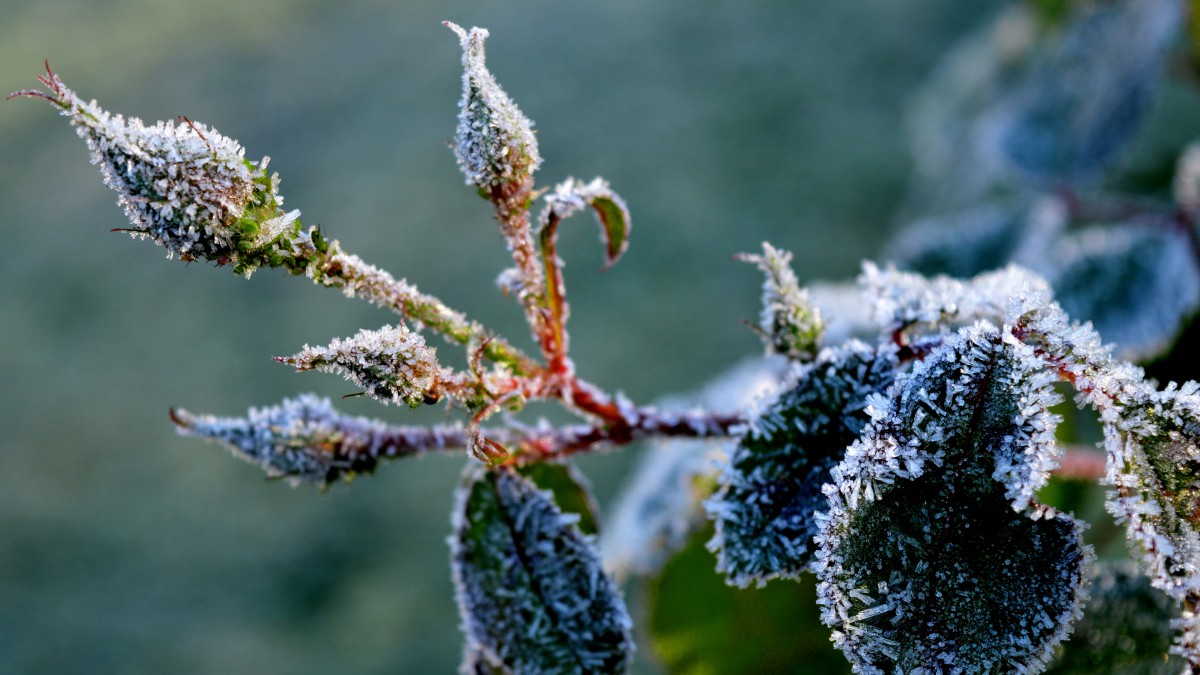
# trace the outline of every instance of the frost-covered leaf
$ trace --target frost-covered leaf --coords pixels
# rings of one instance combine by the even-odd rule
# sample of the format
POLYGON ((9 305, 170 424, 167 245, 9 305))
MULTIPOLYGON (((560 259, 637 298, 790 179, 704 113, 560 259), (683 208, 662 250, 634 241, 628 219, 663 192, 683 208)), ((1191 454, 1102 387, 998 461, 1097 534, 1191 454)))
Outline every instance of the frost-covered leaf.
POLYGON ((889 246, 885 257, 904 269, 929 276, 940 275, 962 278, 1005 267, 1010 263, 1027 265, 1042 258, 1051 243, 1066 224, 1066 210, 1059 200, 1052 198, 1035 199, 1024 195, 974 205, 953 213, 919 219, 899 231, 889 246))
POLYGON ((758 329, 766 345, 768 354, 780 354, 796 360, 810 360, 816 355, 824 328, 819 312, 809 299, 808 293, 800 288, 795 274, 790 265, 792 254, 764 242, 762 255, 742 254, 739 259, 756 265, 765 275, 762 297, 762 307, 758 329))
POLYGON ((529 480, 508 469, 485 470, 471 466, 460 492, 455 512, 455 533, 450 539, 455 583, 468 642, 467 655, 482 659, 483 663, 510 673, 623 673, 631 653, 630 621, 618 589, 601 570, 599 558, 588 539, 575 526, 579 516, 561 513, 548 492, 539 491, 529 480))
POLYGON ((1195 614, 1200 607, 1200 538, 1197 528, 1200 523, 1200 384, 1189 382, 1180 387, 1172 385, 1161 391, 1151 390, 1148 386, 1121 402, 1119 416, 1109 421, 1105 428, 1109 467, 1105 482, 1113 487, 1109 494, 1108 508, 1119 522, 1125 525, 1130 542, 1156 588, 1163 590, 1183 606, 1184 612, 1177 624, 1180 631, 1176 651, 1187 658, 1193 667, 1200 668, 1200 622, 1195 614))
POLYGON ((1118 355, 1125 359, 1142 360, 1157 356, 1167 349, 1186 321, 1200 306, 1200 266, 1189 233, 1165 219, 1108 227, 1093 227, 1061 240, 1055 248, 1055 267, 1048 278, 1063 309, 1075 320, 1091 321, 1105 341, 1116 346, 1118 355))
POLYGON ((739 589, 726 584, 723 576, 713 569, 711 554, 703 546, 711 531, 700 532, 667 562, 660 575, 649 581, 646 590, 648 638, 655 657, 672 675, 763 674, 789 673, 835 675, 851 671, 845 657, 830 644, 827 628, 821 625, 815 599, 815 581, 810 574, 794 582, 776 583, 765 589, 739 589))
POLYGON ((532 123, 500 87, 485 63, 485 42, 489 34, 486 29, 474 28, 468 31, 455 24, 447 22, 447 26, 459 36, 463 52, 463 91, 455 137, 454 149, 459 167, 467 182, 485 193, 494 188, 526 181, 541 164, 536 137, 532 130, 532 123))
POLYGON ((1183 661, 1177 657, 1168 658, 1173 632, 1172 622, 1179 616, 1179 607, 1169 596, 1153 588, 1147 578, 1139 573, 1131 564, 1118 562, 1099 564, 1094 571, 1089 600, 1082 618, 1076 623, 1073 635, 1064 645, 1059 656, 1047 671, 1047 675, 1082 675, 1092 673, 1104 673, 1114 675, 1174 675, 1185 671, 1183 661))
POLYGON ((875 397, 870 406, 872 421, 832 473, 828 511, 820 516, 816 566, 824 621, 834 629, 833 640, 862 672, 1037 672, 1067 634, 1085 596, 1085 566, 1090 555, 1076 521, 1036 503, 1033 493, 1046 483, 1058 452, 1053 436, 1057 418, 1048 409, 1060 400, 1051 387, 1053 379, 1034 350, 1007 338, 995 327, 982 321, 951 336, 908 374, 898 378, 886 397, 875 397))
POLYGON ((1048 185, 1091 180, 1107 168, 1136 131, 1155 92, 1166 50, 1177 31, 1184 8, 1178 0, 1126 0, 1106 3, 1086 3, 1057 26, 1046 26, 1025 3, 1012 5, 978 35, 972 36, 948 55, 913 107, 913 144, 917 168, 916 190, 921 201, 946 207, 967 205, 1003 186, 1048 185))
POLYGON ((760 586, 773 577, 796 578, 809 569, 813 547, 810 539, 818 532, 813 513, 826 507, 821 485, 829 481, 831 468, 841 460, 846 449, 868 423, 867 397, 881 393, 892 383, 897 363, 893 349, 878 351, 856 340, 835 349, 824 350, 815 361, 798 368, 793 384, 753 419, 720 478, 720 491, 705 504, 717 532, 709 546, 718 556, 717 567, 733 585, 744 587, 752 583, 760 586))
POLYGON ((557 506, 564 512, 577 515, 579 519, 577 525, 582 533, 588 535, 597 535, 599 528, 598 505, 586 479, 573 465, 565 462, 544 461, 528 464, 517 469, 518 473, 531 481, 540 489, 550 491, 557 506))
MULTIPOLYGON (((727 455, 733 443, 725 440, 668 439, 653 442, 642 453, 635 468, 615 502, 600 541, 605 568, 619 579, 631 574, 644 576, 654 573, 706 522, 701 502, 711 494, 716 481, 718 455, 727 455)), ((699 394, 660 402, 663 409, 673 411, 699 407, 719 414, 732 414, 748 408, 752 401, 776 390, 787 369, 786 361, 779 358, 760 358, 740 363, 705 386, 699 394)))
POLYGON ((604 270, 615 265, 628 247, 631 222, 630 214, 624 200, 611 189, 606 181, 598 177, 587 183, 570 178, 555 186, 554 190, 545 197, 547 207, 540 220, 544 223, 550 222, 551 218, 562 220, 587 207, 592 207, 601 228, 602 240, 606 248, 604 270))
POLYGON ((377 331, 363 330, 346 339, 335 339, 329 346, 313 347, 306 345, 302 351, 291 357, 276 357, 278 361, 294 366, 299 371, 316 370, 339 373, 362 388, 368 396, 385 403, 405 404, 411 407, 438 400, 443 392, 443 385, 453 376, 440 367, 436 359, 436 350, 427 346, 421 335, 408 329, 401 324, 395 327, 386 326, 377 331))
POLYGON ((302 481, 324 486, 342 477, 372 472, 381 459, 396 458, 416 452, 418 448, 435 448, 462 444, 464 436, 461 427, 441 428, 413 428, 393 427, 369 418, 346 415, 333 408, 328 399, 306 394, 294 399, 286 399, 278 405, 258 409, 252 408, 245 418, 224 418, 207 415, 194 415, 183 410, 173 410, 172 414, 181 435, 215 441, 226 447, 236 456, 261 467, 272 478, 286 478, 294 483, 302 481))
POLYGON ((907 330, 913 326, 942 333, 946 328, 964 325, 979 319, 985 319, 999 323, 1010 323, 1032 309, 1048 307, 1053 303, 1049 285, 1036 274, 1012 265, 965 280, 941 276, 927 277, 890 268, 881 270, 872 263, 866 263, 858 281, 864 295, 870 304, 874 322, 888 330, 907 330))

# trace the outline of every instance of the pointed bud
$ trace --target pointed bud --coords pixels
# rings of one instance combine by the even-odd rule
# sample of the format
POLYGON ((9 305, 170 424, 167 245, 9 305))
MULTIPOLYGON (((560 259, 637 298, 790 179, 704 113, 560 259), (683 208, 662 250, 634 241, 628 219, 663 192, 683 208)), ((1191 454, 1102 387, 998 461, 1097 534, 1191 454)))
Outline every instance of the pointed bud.
POLYGON ((16 94, 42 98, 59 107, 91 149, 93 163, 99 165, 105 184, 116 191, 136 237, 148 237, 185 261, 201 259, 221 263, 238 262, 237 270, 246 273, 269 258, 268 249, 299 233, 298 211, 283 213, 277 175, 267 175, 268 157, 256 163, 245 159, 241 144, 204 125, 181 118, 179 124, 164 121, 148 127, 139 119, 113 115, 99 107, 95 101, 84 101, 49 70, 41 79, 50 93, 29 91, 16 94))
POLYGON ((277 358, 301 371, 317 369, 326 372, 337 372, 364 389, 368 396, 385 403, 402 404, 417 407, 431 398, 437 400, 442 392, 441 384, 449 375, 443 373, 436 359, 436 349, 427 347, 421 335, 400 326, 386 326, 378 331, 364 330, 347 339, 336 339, 325 347, 306 347, 294 356, 277 358))
POLYGON ((463 92, 455 137, 455 154, 466 181, 486 193, 499 186, 525 183, 541 163, 532 123, 500 87, 486 66, 484 44, 489 31, 473 27, 469 32, 454 23, 445 22, 459 37, 463 51, 463 92))
POLYGON ((260 467, 272 478, 286 478, 294 484, 302 481, 324 486, 341 476, 373 471, 378 459, 387 453, 384 447, 386 424, 366 418, 344 415, 332 407, 328 400, 307 394, 294 399, 285 399, 279 405, 250 410, 244 418, 224 418, 207 415, 195 415, 182 410, 171 410, 180 435, 207 439, 224 445, 237 457, 260 467))

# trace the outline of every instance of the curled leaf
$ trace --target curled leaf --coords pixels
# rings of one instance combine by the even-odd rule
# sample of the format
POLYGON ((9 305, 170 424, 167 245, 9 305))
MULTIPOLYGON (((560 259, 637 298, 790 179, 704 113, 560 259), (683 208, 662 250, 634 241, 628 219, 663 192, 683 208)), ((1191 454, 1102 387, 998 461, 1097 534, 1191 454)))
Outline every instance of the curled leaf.
POLYGON ((812 559, 812 537, 819 532, 813 514, 826 506, 821 486, 830 480, 830 471, 843 457, 846 449, 862 431, 869 419, 866 410, 868 397, 882 393, 892 382, 897 364, 894 350, 875 350, 855 340, 837 349, 823 351, 815 361, 796 370, 794 383, 752 420, 719 480, 720 490, 705 506, 717 529, 709 547, 718 554, 717 570, 726 573, 729 583, 743 588, 752 583, 761 586, 770 578, 796 578, 808 569, 812 559))
POLYGON ((617 673, 627 668, 633 646, 630 634, 630 621, 617 586, 601 571, 599 558, 588 539, 575 528, 578 516, 562 513, 547 492, 539 491, 529 480, 506 468, 487 470, 471 467, 461 488, 454 516, 455 532, 450 541, 455 584, 468 642, 467 654, 492 667, 511 673, 617 673))
POLYGON ((606 248, 604 270, 608 269, 617 263, 628 247, 631 222, 629 211, 623 199, 613 191, 605 180, 598 177, 587 183, 570 178, 555 186, 554 190, 545 196, 546 208, 540 218, 545 231, 553 232, 553 225, 546 229, 548 224, 564 219, 586 207, 592 207, 601 228, 601 236, 606 248))

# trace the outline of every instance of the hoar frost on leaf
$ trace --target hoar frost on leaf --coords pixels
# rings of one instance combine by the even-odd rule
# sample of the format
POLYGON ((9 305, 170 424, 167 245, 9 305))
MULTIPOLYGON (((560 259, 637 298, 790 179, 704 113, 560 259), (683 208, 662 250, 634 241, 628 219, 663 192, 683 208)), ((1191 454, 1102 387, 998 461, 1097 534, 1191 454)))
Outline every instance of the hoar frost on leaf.
POLYGON ((816 563, 823 620, 834 629, 833 639, 860 672, 1038 672, 1067 633, 1085 598, 1085 567, 1092 553, 1083 543, 1080 526, 1072 519, 1036 503, 1034 495, 1056 465, 1055 427, 1058 420, 1048 409, 1060 400, 1051 387, 1054 378, 1034 351, 987 322, 981 322, 957 331, 870 405, 871 422, 834 471, 826 491, 830 510, 820 515, 816 563))
POLYGON ((814 362, 800 367, 785 390, 749 423, 749 428, 739 442, 720 478, 720 491, 705 504, 710 517, 715 522, 716 534, 708 546, 718 555, 717 570, 726 574, 730 584, 743 587, 753 583, 760 586, 772 577, 795 578, 809 569, 813 547, 810 541, 817 531, 813 513, 826 507, 821 486, 829 480, 831 468, 841 460, 846 448, 862 431, 869 419, 866 410, 868 398, 885 390, 891 384, 897 364, 894 347, 877 351, 859 341, 852 341, 836 349, 823 350, 814 362))
POLYGON ((800 288, 795 274, 790 265, 793 256, 790 252, 776 248, 764 242, 762 255, 742 254, 739 259, 756 265, 765 274, 759 330, 769 353, 779 354, 798 360, 807 360, 815 356, 823 329, 820 313, 810 300, 806 291, 800 288))
POLYGON ((478 669, 483 664, 510 673, 617 673, 626 669, 634 646, 630 636, 631 623, 617 587, 601 570, 600 561, 589 540, 574 527, 578 516, 562 514, 548 492, 540 491, 529 481, 509 469, 486 470, 471 467, 460 490, 454 516, 455 531, 450 540, 455 585, 468 641, 467 653, 478 660, 472 666, 478 669))
POLYGON ((1200 537, 1197 528, 1200 518, 1200 384, 1189 382, 1178 388, 1173 384, 1158 392, 1147 386, 1119 403, 1119 414, 1108 418, 1105 428, 1105 444, 1108 454, 1108 473, 1104 481, 1113 487, 1108 496, 1108 509, 1120 523, 1125 525, 1130 542, 1155 586, 1164 591, 1183 606, 1183 614, 1177 621, 1179 637, 1174 651, 1188 659, 1192 667, 1200 668, 1200 537))
POLYGON ((323 347, 306 346, 296 355, 276 359, 301 371, 317 369, 326 372, 337 372, 361 387, 368 396, 384 403, 403 404, 413 407, 439 399, 444 379, 453 376, 438 365, 435 349, 428 347, 420 334, 399 325, 395 327, 387 326, 377 331, 364 330, 347 339, 335 339, 330 345, 323 347))
POLYGON ((474 28, 468 31, 455 24, 446 22, 460 39, 463 51, 463 92, 455 137, 455 155, 466 182, 484 191, 507 184, 525 182, 541 164, 536 137, 532 129, 532 123, 500 87, 486 66, 484 44, 489 34, 486 29, 474 28))
POLYGON ((324 486, 342 477, 372 472, 380 459, 400 457, 415 447, 433 448, 461 445, 463 434, 460 428, 429 428, 400 430, 369 418, 346 415, 334 409, 328 400, 310 394, 282 401, 279 405, 250 410, 245 418, 225 418, 208 415, 196 415, 180 410, 172 411, 181 435, 211 440, 226 446, 234 455, 264 469, 269 477, 289 479, 293 484, 302 481, 324 486), (414 436, 409 442, 396 436, 402 430, 414 436))
POLYGON ((628 248, 631 223, 631 218, 625 201, 611 189, 608 182, 598 177, 587 183, 570 178, 556 185, 554 189, 544 197, 546 206, 540 217, 543 226, 555 220, 562 220, 587 207, 592 208, 601 227, 603 242, 606 248, 604 269, 608 269, 616 263, 628 248))

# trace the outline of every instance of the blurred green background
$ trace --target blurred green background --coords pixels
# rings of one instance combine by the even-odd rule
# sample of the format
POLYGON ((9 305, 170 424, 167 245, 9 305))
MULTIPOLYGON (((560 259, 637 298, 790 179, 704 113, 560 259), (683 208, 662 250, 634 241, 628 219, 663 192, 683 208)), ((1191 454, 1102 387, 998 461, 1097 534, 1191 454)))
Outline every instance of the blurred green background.
MULTIPOLYGON (((903 102, 953 41, 985 19, 1000 2, 758 0, 720 5, 672 0, 443 2, 321 1, 4 0, 0 7, 0 90, 30 88, 46 57, 68 85, 111 110, 152 120, 187 115, 241 141, 253 157, 270 154, 289 205, 356 252, 527 345, 520 311, 492 285, 507 258, 485 203, 464 186, 448 149, 460 87, 459 45, 440 20, 490 28, 489 66, 537 126, 543 156, 542 183, 604 175, 633 212, 632 248, 619 266, 602 276, 595 226, 582 218, 563 231, 573 353, 583 376, 641 401, 692 388, 760 346, 739 321, 757 315, 759 275, 729 257, 766 239, 795 251, 802 278, 852 278, 861 259, 876 254, 904 189, 909 158, 902 123, 903 102)), ((381 310, 266 270, 247 282, 223 270, 163 261, 161 249, 108 232, 126 222, 67 123, 37 101, 17 100, 0 109, 0 672, 236 672, 447 673, 456 669, 461 645, 444 541, 460 457, 439 457, 385 466, 378 475, 322 494, 271 482, 218 449, 173 436, 167 407, 232 415, 307 389, 337 397, 353 389, 330 375, 297 375, 268 358, 393 320, 381 310)), ((604 504, 629 466, 634 449, 581 461, 604 504)), ((341 402, 343 410, 397 421, 440 420, 442 411, 411 415, 361 398, 341 402)), ((655 673, 644 640, 637 670, 655 673)))

